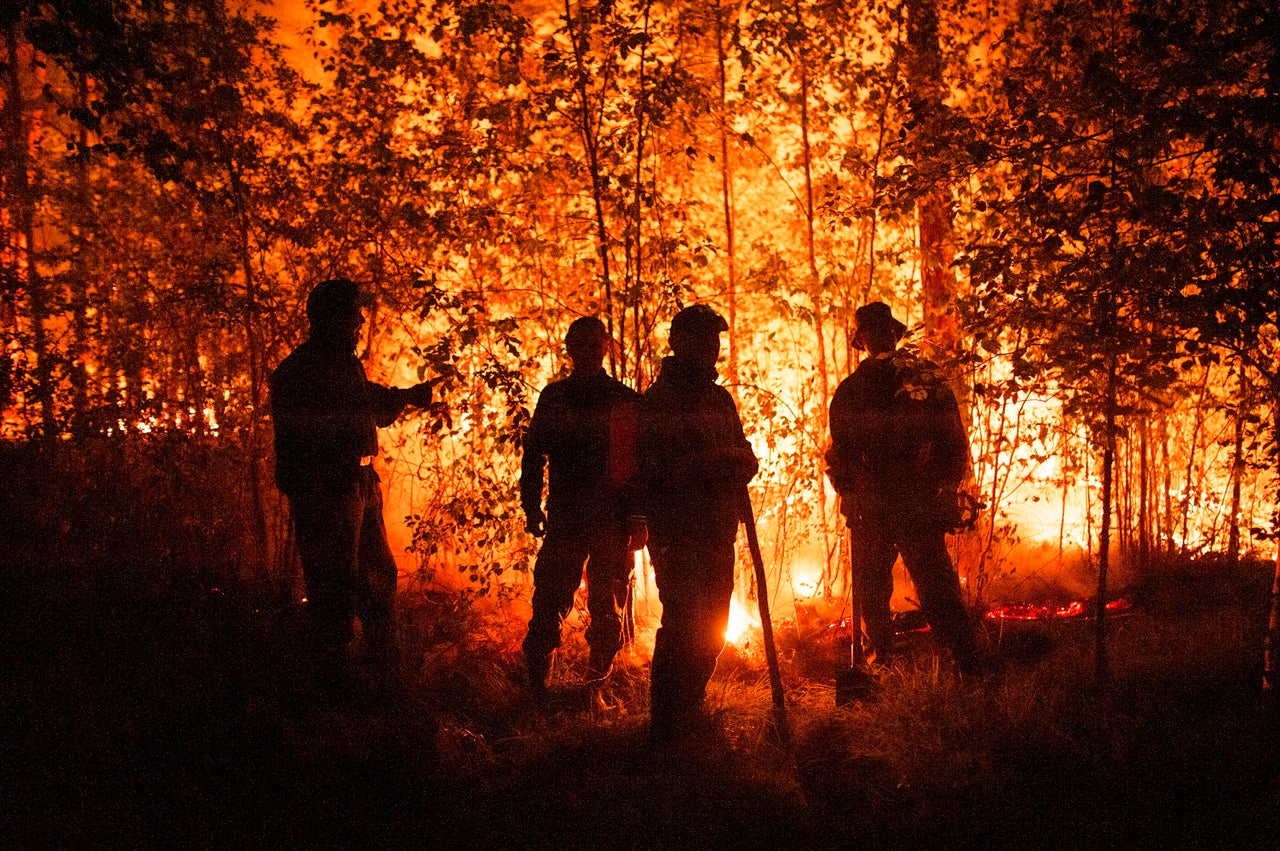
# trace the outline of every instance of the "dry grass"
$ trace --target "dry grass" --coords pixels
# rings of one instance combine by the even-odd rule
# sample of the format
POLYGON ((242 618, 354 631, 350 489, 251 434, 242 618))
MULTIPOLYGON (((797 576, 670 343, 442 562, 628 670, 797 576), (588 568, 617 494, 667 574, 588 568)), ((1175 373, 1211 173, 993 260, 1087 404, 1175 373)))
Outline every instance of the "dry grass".
MULTIPOLYGON (((952 673, 922 638, 904 663, 882 674, 875 700, 836 708, 832 678, 815 675, 823 657, 786 660, 790 739, 782 739, 772 721, 768 683, 759 664, 726 654, 708 693, 715 729, 676 749, 654 749, 644 740, 647 678, 641 659, 618 672, 609 709, 593 707, 578 684, 585 661, 571 637, 558 674, 558 699, 548 712, 524 699, 514 654, 498 654, 471 671, 472 688, 485 699, 460 700, 456 680, 444 700, 425 671, 422 687, 451 720, 440 762, 464 789, 449 817, 459 837, 483 837, 496 843, 689 847, 831 847, 871 842, 892 847, 1076 847, 1093 843, 1140 847, 1258 847, 1277 828, 1274 727, 1256 693, 1265 573, 1148 576, 1135 611, 1111 622, 1112 680, 1096 683, 1091 622, 1015 625, 996 637, 1005 667, 992 677, 965 680, 952 673), (483 754, 456 741, 482 736, 483 754)), ((832 675, 840 658, 828 653, 832 675)))
POLYGON ((778 735, 763 665, 727 651, 708 694, 714 724, 679 747, 656 748, 647 742, 647 651, 623 656, 605 706, 594 703, 581 683, 586 661, 580 632, 569 632, 555 674, 555 699, 546 707, 533 703, 522 684, 516 631, 455 596, 405 595, 405 666, 395 687, 367 671, 353 701, 328 705, 307 691, 300 610, 223 587, 167 584, 162 593, 136 593, 136 582, 87 581, 79 559, 70 570, 24 568, 7 602, 2 639, 10 657, 0 687, 5 812, 2 825, 7 847, 297 847, 326 846, 739 848, 906 847, 1272 847, 1280 821, 1276 726, 1257 692, 1267 568, 1166 571, 1143 578, 1133 612, 1111 621, 1111 682, 1094 682, 1091 623, 1013 625, 991 634, 1005 669, 978 681, 958 679, 919 636, 902 664, 883 674, 875 700, 837 708, 832 683, 844 651, 812 631, 782 630, 790 738, 778 735))

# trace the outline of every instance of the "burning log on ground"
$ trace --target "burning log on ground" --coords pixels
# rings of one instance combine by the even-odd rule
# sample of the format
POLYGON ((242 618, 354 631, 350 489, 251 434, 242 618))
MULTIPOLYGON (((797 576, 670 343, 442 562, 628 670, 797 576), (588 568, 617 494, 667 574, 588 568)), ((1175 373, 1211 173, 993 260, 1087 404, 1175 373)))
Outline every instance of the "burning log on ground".
MULTIPOLYGON (((1025 603, 996 606, 985 611, 981 620, 996 632, 991 637, 992 642, 999 645, 999 653, 1003 658, 1029 661, 1044 655, 1054 644, 1050 628, 1053 623, 1092 622, 1095 617, 1095 599, 1087 598, 1063 604, 1043 604, 1025 603)), ((818 632, 809 634, 807 644, 811 673, 822 676, 825 664, 842 659, 848 652, 853 619, 846 615, 823 626, 818 632)), ((919 608, 894 612, 893 622, 898 641, 905 646, 915 646, 930 634, 930 628, 919 608)), ((1108 601, 1107 616, 1131 612, 1135 605, 1132 598, 1120 597, 1108 601)))

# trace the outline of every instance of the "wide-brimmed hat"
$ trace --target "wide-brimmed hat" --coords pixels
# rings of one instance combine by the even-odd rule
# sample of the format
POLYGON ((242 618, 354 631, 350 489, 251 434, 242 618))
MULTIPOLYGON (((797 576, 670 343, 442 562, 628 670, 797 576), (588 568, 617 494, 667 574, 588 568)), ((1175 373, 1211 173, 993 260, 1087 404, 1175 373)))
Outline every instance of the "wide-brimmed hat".
POLYGON ((374 296, 364 290, 355 282, 346 278, 335 278, 323 281, 315 286, 308 296, 306 310, 308 318, 311 322, 338 319, 354 318, 359 315, 360 309, 371 304, 374 296))
POLYGON ((890 307, 882 302, 872 302, 857 309, 855 313, 855 332, 853 345, 860 350, 866 348, 859 340, 859 336, 864 330, 873 333, 883 331, 890 331, 896 340, 902 337, 906 330, 907 326, 893 316, 890 307))

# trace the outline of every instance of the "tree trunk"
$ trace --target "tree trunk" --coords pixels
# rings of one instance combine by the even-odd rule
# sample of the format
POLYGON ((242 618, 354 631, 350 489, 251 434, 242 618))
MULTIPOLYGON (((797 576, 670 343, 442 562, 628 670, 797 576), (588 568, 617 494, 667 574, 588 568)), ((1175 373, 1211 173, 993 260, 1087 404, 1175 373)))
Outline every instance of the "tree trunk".
POLYGON ((225 145, 225 160, 237 224, 241 266, 244 278, 245 292, 244 321, 249 362, 250 398, 248 441, 248 484, 255 520, 256 570, 264 572, 269 562, 269 541, 263 485, 264 480, 263 419, 266 382, 265 353, 261 338, 261 320, 256 281, 253 269, 249 212, 240 170, 230 146, 225 145))
MULTIPOLYGON (((955 254, 955 242, 951 209, 951 187, 947 185, 931 185, 917 201, 921 262, 922 304, 925 331, 930 343, 940 352, 950 356, 959 355, 959 330, 953 307, 956 283, 952 265, 955 254)), ((933 0, 907 0, 908 96, 915 129, 917 153, 936 140, 942 132, 939 120, 946 109, 937 11, 933 0)), ((918 171, 926 171, 927 163, 917 163, 918 171)))
POLYGON ((1149 419, 1144 414, 1139 423, 1139 491, 1138 526, 1138 553, 1141 564, 1145 566, 1149 565, 1151 556, 1151 533, 1149 450, 1149 419))
POLYGON ((1239 375, 1239 392, 1238 405, 1234 418, 1232 468, 1227 550, 1227 564, 1232 570, 1238 566, 1240 545, 1240 537, 1239 522, 1241 509, 1242 481, 1246 468, 1244 453, 1245 421, 1250 409, 1250 395, 1246 377, 1242 368, 1239 375))
POLYGON ((1118 367, 1115 356, 1108 356, 1106 394, 1104 401, 1104 440, 1102 466, 1102 509, 1099 539, 1099 567, 1095 610, 1096 614, 1095 627, 1095 675, 1098 682, 1104 682, 1109 675, 1106 648, 1106 612, 1113 483, 1116 441, 1117 377, 1118 367))
MULTIPOLYGON (((809 85, 807 58, 802 37, 797 59, 800 87, 800 104, 802 164, 805 187, 804 205, 805 239, 810 293, 814 315, 814 328, 817 339, 817 366, 819 382, 820 419, 823 433, 825 429, 829 387, 824 324, 821 300, 821 283, 816 261, 815 233, 815 207, 813 197, 812 164, 809 117, 808 113, 809 85)), ((797 28, 804 33, 804 25, 798 1, 794 7, 797 28)))
MULTIPOLYGON (((576 69, 575 91, 578 96, 579 128, 587 158, 588 172, 590 176, 597 234, 597 249, 605 307, 605 322, 611 338, 617 339, 613 310, 613 298, 610 265, 609 243, 604 208, 604 179, 599 161, 598 140, 593 126, 591 101, 587 89, 588 75, 585 67, 584 48, 579 36, 575 31, 570 0, 565 0, 564 19, 573 49, 576 69)), ((609 354, 611 373, 616 377, 619 373, 618 357, 611 350, 609 354)))
POLYGON ((1164 552, 1168 554, 1173 552, 1173 527, 1174 517, 1172 495, 1172 462, 1170 457, 1168 416, 1161 418, 1161 468, 1164 472, 1162 479, 1163 510, 1160 527, 1163 540, 1164 552))
MULTIPOLYGON (((1268 625, 1264 643, 1264 659, 1262 688, 1265 696, 1271 700, 1275 700, 1278 692, 1277 686, 1280 685, 1280 552, 1278 550, 1269 601, 1268 625)), ((1275 410, 1273 424, 1273 445, 1280 444, 1280 386, 1273 382, 1272 392, 1275 410)), ((1276 498, 1277 509, 1280 510, 1280 491, 1276 498)), ((1280 458, 1277 458, 1277 472, 1280 472, 1280 458)))
POLYGON ((31 345, 36 383, 36 398, 41 410, 40 438, 48 446, 53 445, 59 435, 54 406, 53 376, 45 324, 48 312, 47 295, 37 262, 35 229, 36 189, 32 182, 32 167, 30 129, 25 113, 20 65, 19 19, 16 15, 5 33, 8 73, 5 123, 12 145, 10 183, 13 200, 10 212, 14 219, 16 238, 12 247, 15 257, 15 280, 26 284, 31 328, 31 345))
POLYGON ((1277 693, 1277 684, 1280 679, 1280 610, 1280 553, 1278 551, 1270 596, 1268 624, 1265 640, 1263 681, 1262 686, 1265 695, 1274 700, 1277 693))
MULTIPOLYGON (((71 271, 69 288, 72 328, 72 345, 70 372, 72 395, 70 426, 74 437, 82 441, 89 433, 88 413, 89 409, 87 363, 89 348, 88 307, 89 299, 89 277, 84 254, 86 243, 83 235, 91 231, 94 214, 93 196, 90 187, 88 129, 78 123, 75 171, 76 209, 74 214, 80 229, 72 237, 71 271)), ((76 74, 76 105, 82 109, 88 109, 88 86, 85 74, 76 74)))
POLYGON ((729 341, 727 381, 736 399, 738 378, 737 305, 737 270, 735 240, 733 190, 732 180, 733 174, 730 162, 727 128, 727 79, 724 40, 724 11, 717 1, 715 12, 718 75, 721 116, 719 137, 721 189, 726 239, 727 289, 726 293, 729 330, 729 341))
POLYGON ((1206 369, 1195 408, 1194 425, 1190 440, 1184 483, 1182 503, 1180 556, 1185 558, 1189 551, 1190 515, 1192 496, 1191 492, 1192 482, 1196 480, 1195 469, 1197 458, 1199 454, 1201 433, 1203 429, 1205 401, 1208 391, 1210 371, 1206 369))
MULTIPOLYGON (((800 100, 802 159, 805 186, 804 211, 806 247, 814 329, 817 340, 817 368, 819 387, 818 412, 818 430, 820 434, 828 434, 828 412, 830 393, 825 337, 824 311, 821 302, 821 284, 816 261, 815 234, 815 210, 813 197, 811 147, 808 110, 809 84, 805 44, 806 40, 802 35, 797 60, 800 83, 800 100)), ((827 499, 819 499, 818 503, 824 547, 824 572, 830 569, 834 549, 829 539, 827 499)), ((793 7, 796 27, 802 33, 806 30, 798 0, 793 7)), ((819 460, 818 482, 825 473, 819 460)))
POLYGON ((1068 503, 1070 491, 1069 482, 1070 480, 1064 468, 1062 476, 1062 491, 1060 511, 1060 524, 1058 540, 1058 562, 1059 568, 1065 564, 1065 529, 1068 503))
MULTIPOLYGON (((635 165, 631 221, 628 230, 626 255, 630 273, 624 276, 630 292, 624 297, 621 330, 625 334, 627 307, 632 307, 636 335, 634 356, 636 387, 640 386, 641 373, 640 352, 643 267, 642 210, 643 186, 643 171, 646 127, 644 121, 647 114, 648 96, 645 88, 646 80, 645 74, 650 20, 650 3, 646 2, 643 13, 643 40, 640 45, 635 116, 636 121, 635 138, 635 165)), ((624 345, 620 354, 620 373, 627 374, 627 353, 624 345)))
POLYGON ((1090 482, 1091 464, 1093 448, 1093 442, 1086 423, 1084 437, 1084 450, 1082 454, 1082 469, 1083 475, 1081 481, 1084 512, 1085 530, 1084 536, 1086 555, 1091 561, 1093 553, 1093 529, 1092 498, 1090 482))

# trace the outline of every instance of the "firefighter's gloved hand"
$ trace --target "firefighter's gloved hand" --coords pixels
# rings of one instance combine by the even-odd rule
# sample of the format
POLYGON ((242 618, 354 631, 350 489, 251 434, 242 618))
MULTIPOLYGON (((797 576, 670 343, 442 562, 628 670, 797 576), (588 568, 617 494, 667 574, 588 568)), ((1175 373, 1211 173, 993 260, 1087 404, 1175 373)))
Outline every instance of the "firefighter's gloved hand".
POLYGON ((634 552, 644 548, 647 544, 648 540, 648 530, 646 520, 642 517, 628 518, 627 527, 628 542, 627 547, 629 551, 634 552))
POLYGON ((425 408, 429 406, 433 399, 433 381, 424 381, 416 385, 402 390, 402 398, 405 403, 420 408, 425 408))
POLYGON ((526 512, 526 530, 532 535, 539 538, 545 536, 546 517, 545 513, 539 509, 535 509, 530 512, 526 512))

